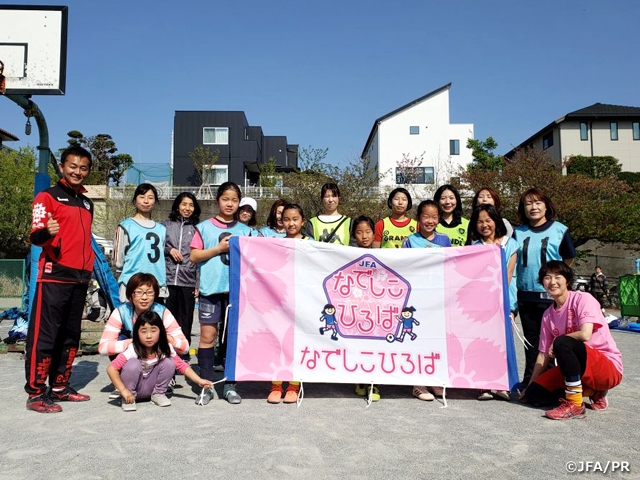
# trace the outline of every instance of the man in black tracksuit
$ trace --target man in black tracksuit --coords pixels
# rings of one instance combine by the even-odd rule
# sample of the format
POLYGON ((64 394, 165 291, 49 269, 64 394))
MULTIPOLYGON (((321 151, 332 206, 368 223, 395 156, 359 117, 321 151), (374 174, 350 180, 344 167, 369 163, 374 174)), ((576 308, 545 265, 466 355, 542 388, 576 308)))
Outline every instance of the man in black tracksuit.
POLYGON ((86 401, 91 397, 78 393, 69 386, 69 379, 80 339, 82 312, 94 261, 94 255, 91 245, 91 226, 93 215, 93 203, 82 193, 86 192, 82 184, 90 172, 92 163, 90 152, 78 146, 71 146, 62 153, 59 167, 62 177, 55 186, 39 193, 33 200, 31 242, 43 248, 39 259, 37 285, 33 303, 25 353, 26 391, 29 395, 27 409, 43 413, 54 413, 62 410, 56 401, 86 401), (50 387, 47 391, 47 378, 50 387))

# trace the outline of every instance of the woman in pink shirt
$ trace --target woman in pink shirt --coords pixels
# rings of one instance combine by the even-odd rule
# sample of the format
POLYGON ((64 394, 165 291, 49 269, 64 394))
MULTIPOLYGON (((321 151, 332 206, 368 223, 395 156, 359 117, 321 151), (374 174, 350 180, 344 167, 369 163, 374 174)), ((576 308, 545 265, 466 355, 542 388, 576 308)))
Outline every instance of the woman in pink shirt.
POLYGON ((540 269, 538 280, 555 302, 544 312, 540 334, 539 351, 529 386, 521 393, 521 399, 535 406, 549 405, 559 401, 560 405, 545 413, 546 417, 557 420, 563 420, 585 417, 584 396, 590 397, 589 407, 594 410, 603 410, 608 407, 607 392, 621 382, 623 371, 622 358, 601 311, 598 301, 588 293, 568 290, 574 278, 573 270, 562 261, 550 261, 540 269), (547 370, 551 358, 556 358, 556 367, 547 370))

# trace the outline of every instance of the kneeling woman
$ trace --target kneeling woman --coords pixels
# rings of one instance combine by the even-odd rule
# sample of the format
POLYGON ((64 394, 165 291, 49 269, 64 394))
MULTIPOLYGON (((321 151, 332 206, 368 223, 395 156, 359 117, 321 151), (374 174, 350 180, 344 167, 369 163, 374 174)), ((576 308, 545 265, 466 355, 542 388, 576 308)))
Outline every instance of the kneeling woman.
POLYGON ((590 397, 590 409, 603 410, 608 407, 607 392, 622 381, 623 368, 621 355, 611 334, 607 323, 602 314, 598 301, 588 293, 568 290, 574 279, 573 270, 561 261, 550 261, 540 269, 538 280, 555 302, 544 312, 540 334, 539 351, 530 383, 521 396, 522 400, 537 406, 548 405, 560 401, 560 405, 544 414, 550 419, 561 420, 585 417, 584 395, 590 397), (557 366, 547 370, 550 358, 556 358, 557 366))
POLYGON ((159 283, 153 275, 146 273, 136 273, 129 280, 126 286, 126 297, 128 301, 112 311, 101 336, 98 348, 100 354, 114 356, 125 351, 132 342, 134 325, 141 314, 147 311, 156 312, 162 320, 166 330, 168 342, 176 351, 180 355, 187 353, 189 348, 188 342, 178 323, 170 311, 164 306, 155 302, 160 292, 159 283))

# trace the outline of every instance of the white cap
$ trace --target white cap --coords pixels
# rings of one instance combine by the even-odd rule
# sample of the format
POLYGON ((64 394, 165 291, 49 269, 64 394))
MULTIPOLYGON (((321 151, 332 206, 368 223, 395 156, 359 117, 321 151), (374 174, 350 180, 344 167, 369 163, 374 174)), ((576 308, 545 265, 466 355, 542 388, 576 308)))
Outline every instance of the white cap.
POLYGON ((256 200, 251 197, 243 197, 239 204, 239 208, 243 207, 244 206, 249 206, 255 211, 253 212, 257 212, 257 204, 256 200))

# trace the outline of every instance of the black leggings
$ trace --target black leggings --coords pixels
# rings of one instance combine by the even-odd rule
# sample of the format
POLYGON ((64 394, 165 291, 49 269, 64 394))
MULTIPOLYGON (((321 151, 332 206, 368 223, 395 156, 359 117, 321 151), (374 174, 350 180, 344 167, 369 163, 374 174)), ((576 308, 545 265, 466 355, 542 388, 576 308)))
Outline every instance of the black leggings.
POLYGON ((522 384, 526 386, 529 382, 537 357, 542 317, 547 308, 553 303, 551 301, 543 300, 539 300, 534 302, 528 301, 524 301, 519 298, 518 304, 519 314, 523 332, 525 338, 532 346, 525 346, 525 367, 522 384))
MULTIPOLYGON (((587 355, 585 344, 581 341, 565 335, 556 338, 553 343, 553 352, 558 366, 564 378, 578 377, 582 377, 586 369, 587 355)), ((529 386, 526 391, 526 398, 528 402, 535 406, 540 406, 553 404, 558 402, 560 398, 565 398, 565 393, 564 388, 550 391, 534 381, 529 386)))

